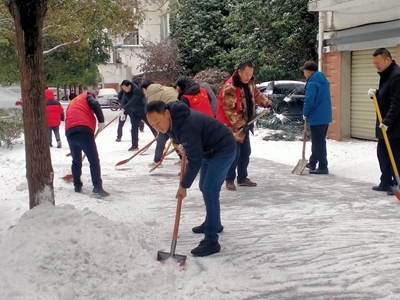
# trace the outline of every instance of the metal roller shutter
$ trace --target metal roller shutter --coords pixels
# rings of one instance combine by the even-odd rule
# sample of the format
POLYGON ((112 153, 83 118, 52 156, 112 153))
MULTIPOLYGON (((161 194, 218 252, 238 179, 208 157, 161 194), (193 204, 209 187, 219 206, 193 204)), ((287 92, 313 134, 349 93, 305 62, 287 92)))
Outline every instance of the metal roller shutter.
MULTIPOLYGON (((369 88, 378 88, 379 80, 379 76, 376 69, 373 64, 372 59, 373 59, 372 54, 377 49, 371 49, 369 50, 353 51, 351 59, 351 137, 367 139, 375 139, 375 125, 376 115, 373 101, 369 99, 367 93, 369 88)), ((396 47, 387 47, 394 59, 396 59, 396 47)))

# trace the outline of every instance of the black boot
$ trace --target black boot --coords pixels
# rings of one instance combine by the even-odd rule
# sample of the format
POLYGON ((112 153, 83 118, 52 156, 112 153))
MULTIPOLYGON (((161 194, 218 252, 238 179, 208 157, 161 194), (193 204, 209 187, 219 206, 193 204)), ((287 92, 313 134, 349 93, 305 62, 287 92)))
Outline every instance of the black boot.
POLYGON ((216 253, 220 252, 221 247, 218 241, 214 241, 202 240, 199 245, 195 248, 191 250, 191 253, 195 256, 203 257, 206 256, 216 253))
POLYGON ((93 195, 97 195, 101 197, 105 197, 110 196, 110 193, 106 192, 102 187, 94 187, 93 191, 92 192, 93 195))
MULTIPOLYGON (((192 228, 193 233, 199 234, 203 234, 204 232, 204 222, 200 225, 192 228)), ((221 233, 224 229, 224 228, 221 224, 218 230, 218 233, 221 233)))

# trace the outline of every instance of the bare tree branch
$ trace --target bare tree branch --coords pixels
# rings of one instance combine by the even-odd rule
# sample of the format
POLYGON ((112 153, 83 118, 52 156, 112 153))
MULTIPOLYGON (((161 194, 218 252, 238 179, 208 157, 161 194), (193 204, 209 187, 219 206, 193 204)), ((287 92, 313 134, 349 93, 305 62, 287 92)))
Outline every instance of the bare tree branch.
POLYGON ((77 44, 83 41, 81 40, 83 39, 79 39, 74 41, 64 43, 56 46, 48 50, 43 51, 43 55, 48 55, 57 51, 60 51, 61 49, 66 47, 72 44, 77 44))

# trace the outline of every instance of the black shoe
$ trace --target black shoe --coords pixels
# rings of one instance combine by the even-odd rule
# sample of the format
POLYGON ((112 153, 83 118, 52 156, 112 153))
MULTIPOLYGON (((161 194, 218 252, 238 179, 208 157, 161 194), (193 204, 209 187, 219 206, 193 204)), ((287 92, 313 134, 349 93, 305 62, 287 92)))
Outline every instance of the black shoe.
POLYGON ((203 257, 206 256, 216 253, 220 252, 221 247, 218 241, 214 241, 202 240, 199 245, 195 248, 191 250, 191 253, 195 256, 203 257))
POLYGON ((309 163, 307 163, 306 166, 306 168, 312 171, 316 169, 316 166, 312 165, 309 163))
POLYGON ((82 186, 74 186, 74 191, 77 193, 81 193, 82 191, 82 186))
POLYGON ((387 195, 389 196, 393 196, 396 194, 391 190, 389 191, 387 191, 387 195))
MULTIPOLYGON (((204 233, 204 222, 200 225, 192 228, 193 233, 200 234, 204 233)), ((217 232, 220 233, 224 230, 224 228, 221 224, 217 232)))
POLYGON ((92 192, 93 195, 99 195, 97 196, 105 197, 110 196, 110 193, 106 192, 103 188, 99 188, 95 187, 94 188, 92 192))
POLYGON ((138 147, 134 147, 136 148, 132 147, 127 150, 129 151, 137 151, 140 149, 138 147))
POLYGON ((372 190, 376 191, 391 192, 392 192, 391 188, 390 186, 378 185, 379 186, 374 186, 373 185, 372 190))
POLYGON ((329 174, 329 170, 327 169, 322 169, 318 168, 313 170, 310 169, 309 173, 312 174, 329 174))
POLYGON ((121 138, 118 138, 114 141, 118 142, 121 142, 121 138))

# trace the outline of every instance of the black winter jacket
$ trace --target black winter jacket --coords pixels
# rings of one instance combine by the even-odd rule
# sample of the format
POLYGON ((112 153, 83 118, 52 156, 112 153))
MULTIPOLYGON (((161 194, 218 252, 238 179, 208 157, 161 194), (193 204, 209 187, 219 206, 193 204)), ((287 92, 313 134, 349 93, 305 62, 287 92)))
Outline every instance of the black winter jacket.
MULTIPOLYGON (((380 110, 382 115, 383 123, 389 127, 387 132, 388 138, 392 139, 396 138, 400 138, 400 67, 393 61, 391 65, 387 69, 382 72, 377 72, 380 76, 379 89, 377 92, 377 97, 380 110)), ((381 128, 379 128, 379 123, 377 118, 376 123, 376 138, 383 139, 381 128)))
POLYGON ((124 92, 123 91, 123 96, 121 101, 121 105, 123 109, 127 112, 127 114, 133 113, 134 114, 139 118, 143 119, 145 116, 146 99, 145 95, 142 90, 139 86, 133 83, 131 85, 131 89, 128 93, 124 92))
POLYGON ((236 141, 231 132, 226 126, 215 119, 203 113, 189 108, 185 103, 178 102, 171 102, 167 105, 171 115, 171 127, 167 134, 177 142, 183 146, 186 151, 188 162, 186 173, 180 185, 185 188, 190 188, 201 167, 203 158, 209 158, 222 157, 236 150, 237 145, 236 141))

